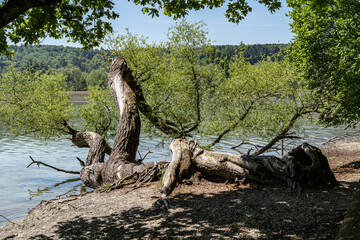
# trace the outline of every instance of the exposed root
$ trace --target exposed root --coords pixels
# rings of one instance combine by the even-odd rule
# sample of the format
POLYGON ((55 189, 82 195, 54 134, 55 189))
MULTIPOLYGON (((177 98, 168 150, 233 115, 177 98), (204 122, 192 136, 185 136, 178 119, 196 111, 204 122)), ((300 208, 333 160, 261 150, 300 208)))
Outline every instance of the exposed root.
POLYGON ((168 198, 164 198, 160 197, 156 202, 156 204, 160 206, 164 205, 167 211, 168 210, 169 210, 170 203, 170 199, 168 198))
POLYGON ((168 162, 154 162, 154 163, 153 167, 146 168, 146 169, 140 172, 135 172, 132 174, 124 177, 117 182, 107 187, 105 186, 98 189, 102 192, 108 192, 112 190, 121 188, 125 186, 129 186, 132 185, 131 188, 134 189, 138 188, 142 186, 147 183, 158 180, 161 180, 163 173, 164 170, 168 164, 168 162))

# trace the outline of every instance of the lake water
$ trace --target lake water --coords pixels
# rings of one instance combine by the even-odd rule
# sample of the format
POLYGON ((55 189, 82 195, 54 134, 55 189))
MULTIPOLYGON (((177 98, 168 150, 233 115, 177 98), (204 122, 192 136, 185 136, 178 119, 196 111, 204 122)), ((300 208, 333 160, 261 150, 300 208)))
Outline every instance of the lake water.
MULTIPOLYGON (((27 137, 18 137, 14 139, 3 134, 0 137, 0 214, 11 220, 14 220, 25 216, 27 212, 43 200, 53 199, 60 195, 64 194, 79 193, 82 185, 81 181, 77 180, 78 175, 62 173, 43 166, 38 167, 34 164, 28 168, 27 167, 31 162, 30 155, 34 160, 44 162, 62 169, 80 171, 80 163, 76 160, 76 156, 85 161, 88 149, 80 149, 71 145, 71 141, 65 138, 57 141, 50 141, 44 142, 27 137), (70 179, 75 180, 62 184, 58 184, 70 179)), ((147 139, 142 138, 140 145, 139 150, 143 157, 149 149, 152 153, 147 156, 144 162, 170 160, 170 152, 167 147, 169 143, 162 144, 159 140, 147 139)), ((6 224, 6 220, 0 216, 0 226, 6 224)))
MULTIPOLYGON (((56 167, 68 170, 80 171, 80 165, 76 158, 86 159, 88 149, 80 149, 72 145, 70 140, 65 138, 55 141, 49 141, 45 142, 22 136, 14 138, 6 135, 4 132, 0 132, 0 216, 0 226, 4 225, 8 221, 3 216, 11 220, 15 220, 25 216, 30 210, 43 200, 53 199, 65 194, 66 195, 78 193, 84 188, 81 181, 77 180, 78 175, 68 174, 56 171, 43 166, 38 167, 34 164, 28 168, 27 167, 31 162, 30 155, 35 160, 45 162, 56 167)), ((171 155, 168 147, 171 142, 164 142, 159 139, 153 139, 142 136, 140 142, 139 151, 143 156, 149 149, 152 153, 147 156, 144 162, 155 161, 167 161, 171 160, 171 155)), ((302 140, 318 146, 323 142, 331 138, 344 132, 343 128, 315 128, 311 126, 304 126, 305 132, 305 139, 302 140)), ((217 151, 237 153, 229 148, 239 143, 239 140, 231 139, 225 139, 219 146, 217 151)), ((255 142, 262 142, 262 139, 251 139, 255 142)))

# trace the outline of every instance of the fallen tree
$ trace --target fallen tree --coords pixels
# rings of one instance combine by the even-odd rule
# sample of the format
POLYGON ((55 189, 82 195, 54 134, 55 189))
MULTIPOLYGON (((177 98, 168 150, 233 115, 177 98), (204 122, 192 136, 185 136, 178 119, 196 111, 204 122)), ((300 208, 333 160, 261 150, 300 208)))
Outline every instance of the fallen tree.
MULTIPOLYGON (((72 142, 79 147, 90 147, 85 166, 81 171, 80 176, 86 186, 94 188, 107 184, 112 184, 113 189, 128 183, 137 183, 159 179, 163 171, 161 191, 164 198, 170 194, 178 182, 191 178, 197 171, 209 177, 219 177, 227 180, 246 179, 262 183, 273 184, 287 184, 294 190, 324 186, 336 186, 336 180, 329 167, 327 159, 318 148, 305 143, 291 150, 284 157, 280 158, 273 156, 243 155, 220 153, 206 150, 199 146, 195 141, 182 138, 177 138, 169 145, 173 155, 171 163, 164 162, 143 164, 136 161, 135 154, 139 143, 140 123, 138 108, 138 103, 144 99, 138 85, 134 84, 134 78, 124 59, 113 59, 111 65, 109 79, 109 87, 117 107, 119 119, 119 124, 114 144, 111 149, 99 134, 87 132, 78 132, 68 126, 69 132, 73 134, 72 142), (110 155, 108 160, 104 162, 105 152, 110 155)), ((151 109, 144 102, 141 106, 146 106, 149 115, 151 109)), ((151 115, 154 122, 157 116, 151 115)))
POLYGON ((300 191, 305 188, 316 188, 322 186, 333 186, 337 185, 336 179, 331 171, 326 157, 321 153, 320 149, 305 143, 298 146, 287 153, 284 157, 280 158, 273 156, 240 155, 221 153, 205 150, 198 145, 195 141, 184 139, 176 139, 171 142, 170 148, 173 154, 172 160, 167 168, 163 178, 161 191, 164 197, 170 194, 177 182, 191 177, 195 172, 199 171, 209 176, 218 176, 228 180, 235 180, 248 179, 256 182, 270 184, 287 184, 293 190, 300 191))

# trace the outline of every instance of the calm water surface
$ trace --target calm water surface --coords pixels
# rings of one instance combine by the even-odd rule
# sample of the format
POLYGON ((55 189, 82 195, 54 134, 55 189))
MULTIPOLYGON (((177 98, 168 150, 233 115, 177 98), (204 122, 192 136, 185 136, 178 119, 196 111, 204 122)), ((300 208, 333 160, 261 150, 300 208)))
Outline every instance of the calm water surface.
MULTIPOLYGON (((79 193, 83 186, 81 181, 75 179, 79 176, 55 171, 44 166, 38 167, 34 165, 27 167, 31 162, 29 156, 32 156, 35 160, 45 162, 56 167, 69 170, 80 171, 80 166, 76 156, 85 161, 88 149, 80 149, 72 145, 70 140, 65 138, 57 141, 49 141, 45 142, 34 139, 30 137, 21 137, 13 138, 0 131, 0 214, 11 220, 15 220, 25 216, 30 210, 43 200, 53 199, 64 194, 79 193), (71 182, 65 182, 69 179, 73 179, 71 182)), ((149 150, 154 153, 149 154, 144 162, 155 161, 167 161, 171 160, 171 155, 168 147, 170 142, 163 142, 158 139, 153 139, 142 136, 140 142, 139 151, 143 155, 149 150)), ((318 146, 323 142, 331 138, 344 132, 342 128, 316 128, 309 126, 305 126, 305 139, 306 141, 318 146)), ((217 151, 232 152, 229 148, 240 142, 233 139, 228 139, 221 142, 217 151)), ((0 226, 6 224, 6 220, 0 216, 0 226)), ((262 139, 252 139, 252 141, 261 143, 262 139)))
MULTIPOLYGON (((80 149, 72 145, 70 140, 66 139, 62 139, 58 141, 49 141, 45 142, 33 139, 30 137, 17 137, 16 139, 6 136, 2 131, 0 133, 0 214, 11 220, 15 220, 24 216, 35 206, 43 200, 53 199, 60 195, 64 194, 79 193, 82 185, 81 181, 77 180, 78 175, 62 173, 43 166, 38 167, 34 164, 28 168, 27 167, 31 162, 30 155, 36 160, 44 162, 62 169, 80 171, 80 163, 76 160, 76 156, 85 161, 88 149, 80 149), (66 183, 66 180, 74 180, 66 183)), ((143 157, 149 149, 152 153, 147 156, 144 162, 170 160, 170 152, 166 146, 170 143, 161 144, 160 140, 142 139, 139 151, 143 157)), ((6 224, 6 220, 0 216, 0 226, 6 224)))

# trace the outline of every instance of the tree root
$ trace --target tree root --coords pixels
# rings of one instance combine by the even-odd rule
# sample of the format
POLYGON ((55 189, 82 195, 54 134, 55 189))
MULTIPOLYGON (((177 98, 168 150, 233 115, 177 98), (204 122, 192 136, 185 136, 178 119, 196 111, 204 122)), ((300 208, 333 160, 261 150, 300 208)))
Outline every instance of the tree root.
POLYGON ((167 166, 170 163, 166 162, 153 162, 153 166, 149 167, 144 170, 140 172, 134 172, 134 173, 124 177, 113 184, 107 187, 105 186, 98 188, 102 192, 107 192, 124 187, 125 186, 130 186, 133 188, 131 189, 136 189, 142 186, 147 183, 157 180, 161 180, 164 170, 167 166))
POLYGON ((249 179, 259 183, 270 184, 282 184, 287 185, 294 191, 300 191, 305 188, 330 187, 336 186, 337 182, 333 174, 330 169, 327 158, 322 154, 320 149, 305 143, 301 144, 290 151, 283 157, 279 158, 275 156, 238 155, 208 151, 203 149, 194 140, 180 139, 174 139, 170 145, 170 148, 173 154, 172 159, 164 175, 161 188, 162 198, 166 198, 171 193, 177 182, 186 178, 193 174, 195 170, 210 176, 214 176, 230 180, 243 179, 249 179))

